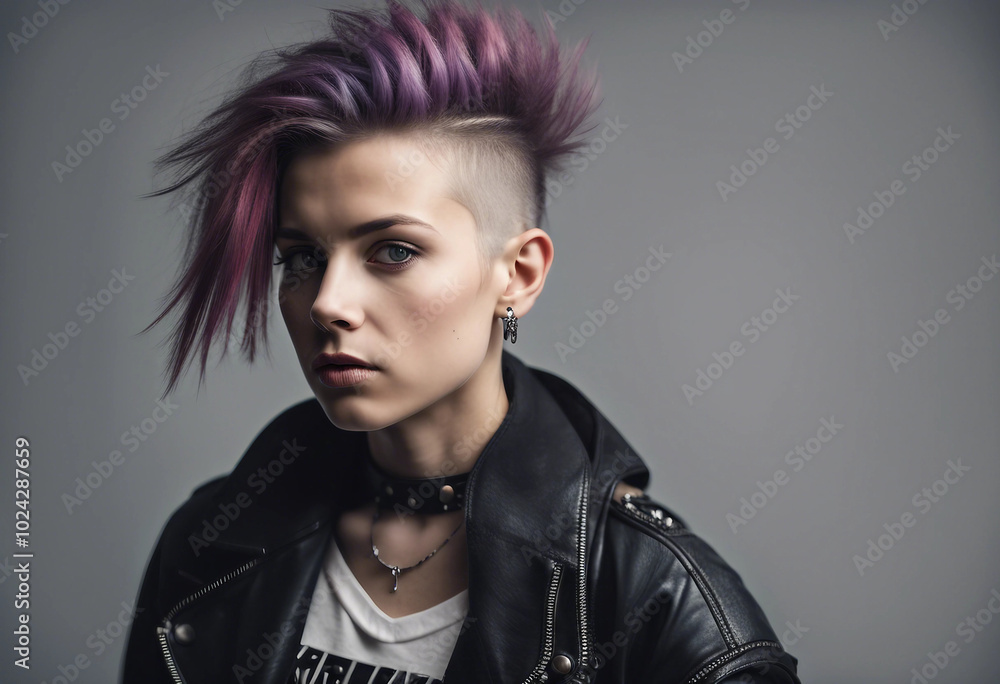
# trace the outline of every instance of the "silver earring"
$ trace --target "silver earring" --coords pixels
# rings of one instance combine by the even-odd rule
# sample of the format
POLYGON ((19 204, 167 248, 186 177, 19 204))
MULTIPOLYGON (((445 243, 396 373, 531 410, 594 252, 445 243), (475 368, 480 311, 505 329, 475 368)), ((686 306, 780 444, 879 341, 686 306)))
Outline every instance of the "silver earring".
POLYGON ((504 340, 507 340, 509 335, 511 343, 516 343, 517 335, 517 317, 515 316, 511 307, 507 307, 507 313, 505 318, 503 318, 504 324, 504 333, 503 331, 504 340))

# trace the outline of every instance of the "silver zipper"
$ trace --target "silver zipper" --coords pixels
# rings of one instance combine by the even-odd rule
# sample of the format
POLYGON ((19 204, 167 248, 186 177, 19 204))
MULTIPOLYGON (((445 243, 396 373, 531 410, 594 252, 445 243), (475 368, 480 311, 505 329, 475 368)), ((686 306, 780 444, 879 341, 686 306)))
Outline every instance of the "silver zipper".
POLYGON ((578 587, 578 606, 581 641, 581 653, 579 667, 580 671, 589 667, 591 634, 589 629, 586 597, 587 581, 586 554, 587 534, 587 520, 589 505, 590 477, 589 473, 585 472, 582 500, 582 508, 578 528, 578 538, 580 542, 578 546, 578 566, 579 570, 578 587))
MULTIPOLYGON (((581 652, 577 672, 583 672, 589 667, 591 634, 588 623, 586 565, 587 516, 589 505, 589 474, 585 473, 580 516, 578 518, 578 578, 577 605, 580 628, 581 652)), ((546 681, 547 677, 544 672, 552 656, 553 646, 553 627, 556 592, 562 572, 562 565, 555 564, 547 598, 545 636, 542 654, 538 663, 523 684, 546 681)))
POLYGON ((157 630, 158 637, 167 668, 176 684, 184 684, 170 650, 166 636, 172 627, 171 621, 178 612, 192 601, 213 590, 259 563, 263 556, 251 560, 222 577, 203 587, 177 604, 166 614, 157 630))
POLYGON ((531 684, 537 681, 543 681, 539 679, 547 665, 552 655, 554 635, 554 616, 556 601, 556 596, 563 568, 559 563, 554 564, 546 598, 545 629, 543 651, 538 662, 523 684, 531 684))

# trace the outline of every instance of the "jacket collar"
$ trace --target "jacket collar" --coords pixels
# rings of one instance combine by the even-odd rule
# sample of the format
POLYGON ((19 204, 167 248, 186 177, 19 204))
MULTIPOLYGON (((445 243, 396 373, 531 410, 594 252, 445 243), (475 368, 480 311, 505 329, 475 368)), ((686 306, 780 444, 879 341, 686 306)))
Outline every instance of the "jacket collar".
MULTIPOLYGON (((615 484, 623 479, 644 488, 650 471, 620 435, 577 389, 557 376, 528 366, 504 350, 501 367, 510 409, 472 468, 466 492, 465 516, 469 555, 469 616, 445 676, 450 682, 482 681, 485 667, 494 681, 522 681, 537 664, 553 567, 563 567, 555 633, 579 635, 571 646, 565 637, 560 650, 577 659, 586 639, 578 610, 587 591, 580 588, 581 565, 586 569, 592 551, 587 539, 599 538, 608 501, 615 484), (594 509, 582 536, 577 525, 586 508, 594 509)), ((252 500, 213 545, 266 555, 336 520, 341 512, 363 503, 358 496, 367 492, 362 465, 369 455, 366 433, 341 430, 332 425, 315 398, 292 407, 265 427, 215 496, 219 502, 239 501, 240 493, 252 500)))

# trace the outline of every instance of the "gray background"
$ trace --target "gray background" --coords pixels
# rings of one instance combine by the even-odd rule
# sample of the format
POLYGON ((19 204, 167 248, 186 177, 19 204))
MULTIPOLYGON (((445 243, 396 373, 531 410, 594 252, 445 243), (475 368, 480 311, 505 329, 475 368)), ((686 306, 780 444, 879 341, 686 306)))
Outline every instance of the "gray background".
MULTIPOLYGON (((744 9, 729 0, 694 2, 516 1, 536 24, 540 7, 553 12, 561 40, 592 36, 587 58, 602 74, 605 99, 599 119, 616 117, 628 127, 568 177, 550 205, 549 229, 558 251, 544 296, 520 325, 517 356, 575 382, 618 426, 652 468, 651 494, 675 510, 740 571, 799 664, 805 682, 906 682, 951 640, 960 648, 933 682, 995 680, 1000 646, 998 618, 967 642, 955 627, 984 608, 1000 582, 997 566, 999 277, 988 280, 960 312, 946 298, 999 250, 997 3, 929 0, 886 38, 876 22, 890 20, 894 3, 753 1, 744 9), (897 178, 907 189, 870 229, 850 243, 843 226, 897 178), (770 136, 780 148, 725 202, 715 186, 770 136), (950 320, 896 373, 887 357, 942 307, 950 320), (728 7, 736 18, 681 72, 671 56, 728 7), (681 388, 737 340, 747 351, 690 403, 681 388), (614 287, 660 245, 673 256, 628 301, 614 287), (740 328, 771 305, 778 287, 801 298, 753 343, 740 328), (784 455, 815 435, 824 417, 844 426, 804 467, 794 472, 784 455), (908 511, 916 522, 861 575, 853 560, 908 511), (773 498, 734 532, 728 520, 781 467, 789 476, 773 498), (787 141, 774 125, 822 85, 832 94, 787 141), (902 164, 933 144, 938 126, 960 135, 916 182, 902 164), (608 298, 619 308, 564 360, 556 349, 608 298), (912 500, 958 460, 970 470, 927 510, 912 500)), ((168 515, 200 482, 229 470, 262 425, 286 406, 310 395, 279 317, 272 319, 273 357, 248 370, 234 356, 209 371, 207 386, 197 395, 195 372, 170 399, 179 407, 71 514, 61 499, 117 447, 121 433, 151 416, 161 389, 165 326, 141 337, 178 264, 183 214, 164 199, 138 199, 155 186, 149 162, 220 99, 244 63, 260 50, 315 36, 325 30, 322 3, 245 1, 220 17, 210 1, 71 2, 15 52, 7 40, 0 63, 3 85, 2 269, 4 397, 0 425, 7 454, 17 434, 32 439, 33 665, 30 673, 15 671, 5 644, 0 680, 48 683, 81 653, 90 664, 77 681, 106 682, 116 677, 123 636, 99 653, 87 641, 133 600, 152 544, 168 515), (58 180, 51 166, 106 116, 117 126, 73 172, 58 180), (16 369, 71 320, 83 330, 25 386, 16 369), (169 74, 124 121, 111 112, 113 101, 157 65, 169 74), (115 268, 135 277, 89 325, 76 313, 79 303, 106 286, 115 268)), ((39 5, 21 0, 0 8, 0 29, 16 32, 39 5)), ((4 644, 12 638, 14 581, 1 571, 4 644)), ((3 558, 14 552, 12 505, 4 505, 3 558)), ((13 501, 12 464, 3 469, 2 499, 13 501)))

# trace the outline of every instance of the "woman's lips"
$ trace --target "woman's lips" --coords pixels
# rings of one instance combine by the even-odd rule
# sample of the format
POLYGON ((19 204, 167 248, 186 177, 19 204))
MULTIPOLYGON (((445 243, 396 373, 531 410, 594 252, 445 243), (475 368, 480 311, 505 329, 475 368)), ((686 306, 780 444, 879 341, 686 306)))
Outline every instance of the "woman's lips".
POLYGON ((323 385, 333 388, 349 387, 363 382, 376 373, 378 369, 355 365, 339 365, 329 364, 316 369, 316 374, 323 385))

